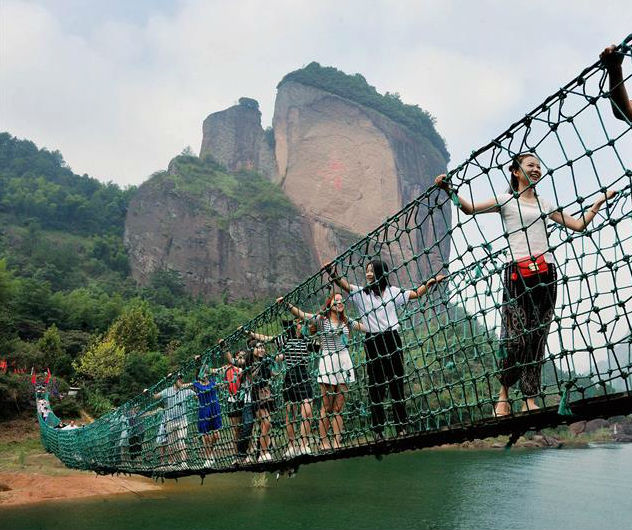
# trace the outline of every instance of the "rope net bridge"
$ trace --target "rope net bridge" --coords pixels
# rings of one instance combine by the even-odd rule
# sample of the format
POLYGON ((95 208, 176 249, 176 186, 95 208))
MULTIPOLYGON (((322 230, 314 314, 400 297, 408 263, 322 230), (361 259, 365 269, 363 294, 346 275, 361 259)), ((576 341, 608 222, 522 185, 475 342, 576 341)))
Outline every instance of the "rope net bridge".
MULTIPOLYGON (((123 472, 169 477, 243 470, 282 470, 321 460, 392 452, 497 435, 513 435, 578 419, 632 413, 632 198, 632 130, 629 121, 613 118, 607 73, 602 64, 596 62, 449 174, 452 195, 433 186, 301 285, 231 335, 136 398, 82 428, 62 431, 54 414, 39 415, 43 444, 68 466, 102 473, 123 472), (534 205, 520 206, 517 193, 508 193, 511 159, 524 151, 537 155, 543 171, 537 189, 538 216, 532 222, 522 218, 521 232, 528 235, 529 223, 547 223, 550 270, 527 277, 519 274, 509 244, 513 234, 497 215, 465 215, 458 207, 464 198, 473 203, 494 196, 500 208, 513 201, 521 215, 534 205), (579 219, 608 188, 619 192, 606 202, 584 231, 574 231, 550 220, 544 204, 579 219), (391 289, 373 291, 382 277, 374 260, 386 262, 391 289), (496 408, 501 383, 510 389, 502 416, 496 408), (386 326, 399 332, 375 333, 376 320, 391 319, 386 326), (416 289, 438 274, 446 275, 439 283, 416 289), (324 311, 323 304, 334 293, 333 306, 324 311), (373 278, 365 274, 371 262, 373 278)), ((632 51, 625 42, 619 48, 628 67, 632 51)))

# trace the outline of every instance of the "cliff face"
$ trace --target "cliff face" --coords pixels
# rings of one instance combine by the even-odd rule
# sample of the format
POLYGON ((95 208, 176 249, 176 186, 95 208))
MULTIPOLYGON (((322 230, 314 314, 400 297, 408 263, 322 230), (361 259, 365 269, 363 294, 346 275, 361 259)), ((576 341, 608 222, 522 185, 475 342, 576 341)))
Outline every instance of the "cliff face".
POLYGON ((129 206, 126 223, 125 239, 134 278, 142 284, 146 283, 155 271, 169 269, 180 272, 189 292, 207 298, 224 296, 229 299, 271 297, 282 295, 319 267, 312 252, 310 231, 304 219, 281 193, 262 178, 252 174, 228 175, 210 160, 202 161, 194 157, 178 157, 171 162, 168 171, 154 176, 141 186, 129 206))
MULTIPOLYGON (((286 81, 279 86, 273 121, 278 172, 277 180, 289 198, 309 216, 319 258, 324 261, 332 258, 344 249, 337 245, 340 230, 363 235, 376 227, 410 201, 432 185, 435 175, 445 171, 447 160, 429 141, 413 133, 404 126, 370 108, 322 89, 292 81, 286 81)), ((402 251, 402 258, 431 245, 446 231, 446 225, 434 226, 426 222, 415 235, 413 246, 402 251)), ((429 255, 430 261, 421 264, 423 274, 438 267, 449 250, 449 243, 429 255)), ((451 212, 446 208, 445 217, 449 225, 451 212)))
POLYGON ((222 111, 210 114, 203 122, 203 138, 200 153, 200 158, 211 157, 220 163, 232 172, 243 170, 253 171, 272 179, 276 174, 276 169, 273 150, 261 126, 261 115, 256 101, 248 98, 241 98, 239 104, 222 111))
MULTIPOLYGON (((200 157, 177 157, 166 171, 143 184, 129 207, 125 236, 134 278, 144 284, 156 270, 173 269, 180 272, 190 292, 206 297, 227 296, 231 298, 273 297, 287 291, 382 223, 433 184, 435 175, 445 171, 448 154, 429 116, 417 107, 403 104, 396 95, 380 95, 361 75, 349 76, 340 71, 315 64, 287 75, 278 87, 273 123, 273 136, 263 129, 257 101, 241 97, 239 104, 206 117, 200 157)), ((387 234, 374 238, 366 252, 380 252, 395 269, 414 254, 418 255, 417 265, 402 273, 405 286, 441 269, 449 254, 449 239, 431 251, 423 251, 442 239, 450 223, 451 211, 447 206, 442 215, 427 216, 432 205, 420 205, 416 216, 392 222, 387 234), (383 246, 398 237, 398 244, 383 246)), ((365 259, 364 255, 353 256, 354 264, 365 259)))

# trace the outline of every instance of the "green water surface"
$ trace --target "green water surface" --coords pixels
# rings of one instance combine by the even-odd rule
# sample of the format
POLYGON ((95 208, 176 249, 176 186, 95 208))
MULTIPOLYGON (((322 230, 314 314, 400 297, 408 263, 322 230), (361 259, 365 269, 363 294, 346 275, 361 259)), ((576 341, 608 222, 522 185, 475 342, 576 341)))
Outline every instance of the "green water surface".
POLYGON ((202 486, 199 477, 167 482, 162 491, 67 501, 58 501, 17 508, 0 508, 0 529, 205 529, 210 528, 261 529, 436 529, 632 529, 632 445, 612 444, 583 449, 487 451, 419 451, 385 457, 381 462, 369 457, 305 466, 293 479, 268 475, 266 487, 254 487, 253 474, 241 473, 207 477, 202 486))

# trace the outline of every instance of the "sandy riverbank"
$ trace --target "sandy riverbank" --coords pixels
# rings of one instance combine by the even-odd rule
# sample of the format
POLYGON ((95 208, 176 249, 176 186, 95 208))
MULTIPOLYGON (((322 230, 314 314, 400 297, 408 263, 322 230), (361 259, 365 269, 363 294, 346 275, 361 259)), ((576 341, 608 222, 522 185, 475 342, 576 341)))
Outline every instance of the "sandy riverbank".
POLYGON ((0 507, 19 505, 55 500, 126 493, 139 493, 152 490, 159 489, 159 485, 148 479, 123 477, 103 476, 87 473, 73 473, 66 475, 50 475, 42 473, 29 472, 0 472, 0 507))
POLYGON ((4 507, 56 500, 127 493, 140 493, 160 489, 161 485, 143 477, 99 476, 91 472, 71 470, 67 468, 54 456, 45 452, 39 440, 39 427, 32 417, 25 416, 24 418, 2 423, 0 430, 0 510, 4 507))

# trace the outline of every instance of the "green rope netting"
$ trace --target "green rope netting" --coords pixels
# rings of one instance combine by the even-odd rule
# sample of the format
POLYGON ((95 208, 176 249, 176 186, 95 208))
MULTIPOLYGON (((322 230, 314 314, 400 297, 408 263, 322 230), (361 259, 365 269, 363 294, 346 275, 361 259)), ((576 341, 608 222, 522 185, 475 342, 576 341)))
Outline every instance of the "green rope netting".
MULTIPOLYGON (((271 469, 333 456, 369 453, 372 447, 395 441, 419 439, 481 424, 498 425, 519 417, 534 417, 551 410, 568 415, 579 402, 630 396, 632 384, 631 308, 632 288, 632 135, 630 122, 613 118, 607 74, 602 64, 595 63, 447 175, 454 193, 447 194, 433 186, 323 269, 224 340, 181 368, 180 374, 171 374, 143 394, 86 426, 72 430, 55 429, 55 415, 39 419, 44 445, 70 467, 107 472, 130 472, 158 476, 264 468, 271 469), (507 310, 517 307, 518 296, 507 290, 507 265, 517 258, 508 249, 510 234, 497 215, 465 215, 460 209, 459 195, 472 203, 496 196, 500 205, 509 186, 508 167, 515 155, 525 152, 535 153, 543 167, 537 193, 555 207, 578 218, 609 188, 619 192, 603 206, 584 232, 575 232, 547 220, 549 248, 556 273, 522 285, 521 295, 534 307, 556 290, 555 310, 522 319, 520 311, 511 313, 513 334, 507 334, 507 310), (376 313, 358 293, 350 296, 336 284, 366 286, 365 265, 378 258, 390 266, 389 280, 396 293, 415 289, 440 273, 447 277, 419 297, 398 305, 400 352, 392 356, 394 336, 365 337, 366 324, 376 313), (326 297, 337 292, 346 304, 347 324, 332 321, 321 310, 326 297), (498 416, 495 411, 500 382, 517 373, 508 396, 509 416, 498 416), (524 348, 541 348, 542 355, 509 359, 517 341, 524 348), (521 413, 528 388, 540 409, 521 413), (290 306, 303 310, 300 333, 291 319, 290 306)), ((628 67, 631 49, 624 43, 619 48, 628 67)))

